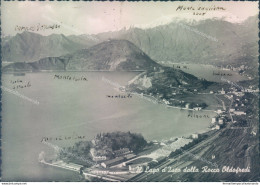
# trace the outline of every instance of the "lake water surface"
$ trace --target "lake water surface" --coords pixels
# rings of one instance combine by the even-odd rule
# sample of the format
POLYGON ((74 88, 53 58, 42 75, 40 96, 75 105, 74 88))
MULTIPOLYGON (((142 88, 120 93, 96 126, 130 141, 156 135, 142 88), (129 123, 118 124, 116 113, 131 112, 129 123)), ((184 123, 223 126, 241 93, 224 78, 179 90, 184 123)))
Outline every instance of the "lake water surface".
MULTIPOLYGON (((148 140, 159 140, 188 135, 206 130, 209 125, 211 119, 216 113, 206 112, 210 118, 196 119, 187 118, 188 110, 171 109, 163 105, 158 105, 134 95, 132 98, 118 99, 107 98, 107 95, 117 95, 120 93, 114 90, 114 86, 102 80, 103 77, 121 85, 126 85, 128 81, 134 77, 139 73, 133 72, 58 72, 54 73, 30 73, 23 76, 14 76, 10 74, 6 74, 2 76, 2 83, 3 87, 11 89, 14 85, 10 81, 20 80, 26 83, 30 81, 31 86, 26 88, 15 90, 22 95, 39 102, 39 105, 6 91, 2 90, 2 137, 3 141, 2 160, 2 175, 3 181, 76 181, 78 178, 78 174, 63 170, 44 166, 38 163, 38 156, 41 151, 51 153, 53 149, 41 143, 42 137, 54 137, 85 136, 86 139, 90 140, 97 134, 101 132, 124 131, 128 131, 140 133, 148 140), (54 74, 64 75, 68 75, 72 77, 86 77, 89 81, 75 81, 54 79, 54 74)), ((69 140, 55 141, 49 142, 61 147, 71 145, 78 139, 71 139, 69 140)), ((204 111, 199 114, 205 114, 204 111)))
POLYGON ((240 75, 237 71, 225 70, 222 69, 218 67, 213 66, 213 65, 193 64, 171 63, 173 64, 162 64, 165 66, 173 68, 173 67, 181 70, 187 73, 189 73, 199 78, 201 78, 205 79, 209 81, 218 82, 223 82, 221 79, 222 77, 229 81, 236 82, 244 80, 248 80, 249 79, 245 76, 240 75), (177 68, 178 65, 181 68, 177 68))

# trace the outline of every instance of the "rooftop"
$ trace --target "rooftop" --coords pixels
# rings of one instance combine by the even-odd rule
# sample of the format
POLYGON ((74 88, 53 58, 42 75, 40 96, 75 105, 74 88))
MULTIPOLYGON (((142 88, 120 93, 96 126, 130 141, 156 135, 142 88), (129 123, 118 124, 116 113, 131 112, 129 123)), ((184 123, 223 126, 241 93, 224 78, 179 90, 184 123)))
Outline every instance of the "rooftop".
POLYGON ((103 163, 107 165, 113 164, 113 163, 124 160, 124 157, 118 157, 111 160, 105 161, 103 163))

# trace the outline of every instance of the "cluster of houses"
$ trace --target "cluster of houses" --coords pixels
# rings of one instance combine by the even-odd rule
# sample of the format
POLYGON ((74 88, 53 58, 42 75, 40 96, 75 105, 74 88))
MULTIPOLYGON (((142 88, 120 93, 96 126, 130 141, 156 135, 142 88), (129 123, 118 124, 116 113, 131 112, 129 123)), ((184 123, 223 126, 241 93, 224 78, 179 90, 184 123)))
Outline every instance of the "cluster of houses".
POLYGON ((247 114, 243 111, 236 110, 234 109, 230 109, 230 113, 234 115, 238 115, 238 116, 242 115, 246 115, 247 114))
MULTIPOLYGON (((165 157, 163 157, 159 158, 154 161, 144 161, 140 163, 135 161, 139 159, 132 151, 131 151, 127 148, 123 148, 112 152, 114 157, 115 158, 107 160, 99 161, 97 165, 91 169, 86 169, 89 173, 99 175, 113 175, 118 174, 116 175, 125 174, 134 174, 142 172, 147 166, 147 165, 151 165, 151 163, 155 163, 156 164, 162 160, 165 160, 165 157)), ((102 157, 101 155, 100 158, 102 157)))
POLYGON ((93 161, 95 161, 99 162, 100 166, 104 168, 119 167, 127 166, 126 165, 126 161, 130 160, 136 157, 136 156, 133 152, 128 149, 130 148, 124 148, 117 150, 113 151, 113 155, 114 157, 113 159, 109 159, 105 156, 96 156, 95 153, 94 149, 91 149, 90 152, 92 156, 93 161))
MULTIPOLYGON (((229 111, 231 115, 238 115, 236 116, 246 115, 246 107, 244 103, 246 102, 241 101, 241 96, 244 96, 244 93, 243 95, 234 93, 234 97, 233 95, 227 96, 227 98, 232 99, 233 99, 233 107, 235 108, 230 108, 229 111)), ((247 101, 246 98, 245 101, 247 101)))
POLYGON ((225 115, 223 114, 224 115, 219 115, 215 117, 213 117, 211 123, 216 125, 215 126, 215 127, 211 129, 215 130, 214 129, 218 130, 223 127, 226 122, 225 115))
POLYGON ((235 71, 239 71, 248 69, 248 66, 242 65, 238 67, 236 67, 229 65, 224 66, 226 67, 221 66, 219 67, 223 70, 228 70, 235 71))
POLYGON ((119 150, 114 151, 114 154, 115 158, 113 159, 107 160, 102 162, 101 165, 104 168, 109 168, 115 166, 121 167, 126 166, 126 163, 125 162, 132 159, 136 157, 136 155, 132 153, 133 152, 128 149, 128 148, 124 148, 119 150))
MULTIPOLYGON (((246 91, 238 91, 234 88, 233 87, 230 89, 234 91, 227 93, 222 89, 222 91, 218 91, 222 94, 224 94, 225 97, 232 101, 232 107, 229 108, 229 112, 220 110, 220 109, 215 112, 218 114, 216 117, 212 118, 212 124, 215 124, 216 126, 216 127, 212 129, 220 129, 226 121, 227 114, 229 114, 232 116, 230 117, 237 116, 246 116, 246 108, 245 104, 247 100, 248 99, 243 99, 242 101, 242 98, 245 94, 246 91)), ((233 119, 232 117, 231 119, 233 119)), ((236 122, 235 120, 234 122, 236 122)))

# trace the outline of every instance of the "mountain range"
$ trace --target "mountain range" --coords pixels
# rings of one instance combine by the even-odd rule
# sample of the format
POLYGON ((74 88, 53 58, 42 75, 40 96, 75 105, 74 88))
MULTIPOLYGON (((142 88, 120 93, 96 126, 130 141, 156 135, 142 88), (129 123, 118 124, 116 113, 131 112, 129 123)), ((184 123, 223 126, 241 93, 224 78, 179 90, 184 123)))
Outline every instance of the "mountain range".
POLYGON ((128 85, 131 90, 146 90, 147 88, 155 92, 159 91, 164 92, 171 91, 171 86, 177 87, 178 86, 184 86, 191 89, 195 88, 200 89, 207 88, 208 84, 194 76, 186 73, 180 70, 162 66, 154 61, 140 49, 132 43, 126 40, 109 40, 86 49, 79 50, 71 54, 67 54, 59 57, 46 57, 34 62, 16 62, 3 67, 3 72, 35 72, 48 70, 49 71, 86 71, 90 70, 107 71, 145 71, 131 84, 128 85))
POLYGON ((236 64, 240 61, 246 61, 255 65, 257 64, 258 43, 256 38, 258 38, 258 16, 253 16, 239 24, 226 21, 222 19, 209 19, 198 21, 195 24, 186 20, 173 21, 167 24, 157 26, 145 29, 134 27, 127 29, 123 29, 119 31, 102 33, 94 35, 73 35, 69 36, 54 34, 47 36, 42 36, 36 33, 24 32, 8 38, 4 38, 2 44, 2 51, 3 61, 18 62, 28 62, 37 61, 45 57, 56 57, 73 53, 79 50, 88 48, 110 39, 123 40, 127 40, 133 43, 155 61, 165 61, 198 63, 218 65, 225 64, 236 64))
POLYGON ((91 47, 87 49, 82 49, 75 52, 71 54, 67 54, 59 57, 46 57, 34 62, 17 62, 3 67, 3 72, 28 71, 37 71, 50 70, 75 71, 98 70, 102 70, 113 71, 120 70, 124 71, 133 70, 144 70, 155 69, 153 68, 161 66, 149 58, 146 54, 132 43, 126 40, 109 40, 111 41, 106 41, 91 47))
MULTIPOLYGON (((188 22, 180 21, 147 29, 133 28, 116 32, 102 33, 96 36, 101 40, 108 38, 125 39, 132 42, 146 53, 155 61, 168 61, 193 63, 214 64, 214 65, 232 63, 236 63, 240 58, 249 57, 258 53, 258 42, 256 38, 258 38, 258 17, 254 16, 249 18, 241 24, 236 24, 228 22, 224 20, 214 19, 207 19, 193 24, 188 22)), ((256 60, 258 58, 254 56, 256 60)))
POLYGON ((47 36, 43 36, 35 33, 29 32, 24 32, 16 34, 14 37, 9 37, 2 40, 2 53, 3 61, 20 62, 32 62, 47 57, 56 57, 67 54, 72 53, 78 50, 92 46, 96 44, 96 41, 86 36, 82 37, 74 36, 66 36, 62 34, 54 34, 47 36))

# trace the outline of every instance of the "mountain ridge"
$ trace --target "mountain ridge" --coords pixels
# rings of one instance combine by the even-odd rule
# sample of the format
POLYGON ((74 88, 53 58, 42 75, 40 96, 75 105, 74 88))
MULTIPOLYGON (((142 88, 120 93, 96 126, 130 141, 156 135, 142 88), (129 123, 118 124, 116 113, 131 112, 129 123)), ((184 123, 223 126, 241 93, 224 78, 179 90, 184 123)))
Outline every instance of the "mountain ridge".
POLYGON ((110 40, 98 44, 87 49, 82 49, 77 51, 72 54, 69 54, 58 57, 46 57, 34 62, 24 63, 14 63, 3 67, 3 72, 26 71, 30 71, 53 70, 60 70, 64 71, 69 70, 79 71, 90 70, 106 70, 110 71, 141 70, 146 70, 150 69, 161 66, 149 58, 146 54, 132 43, 126 40, 110 40))
MULTIPOLYGON (((94 35, 81 35, 77 36, 73 35, 67 36, 56 34, 48 36, 37 36, 45 39, 36 39, 33 43, 29 36, 18 40, 17 36, 4 39, 2 46, 3 61, 29 62, 36 61, 42 58, 49 57, 56 57, 66 55, 85 48, 89 48, 97 44, 111 39, 120 40, 127 40, 133 43, 142 50, 155 61, 165 61, 182 62, 203 64, 222 65, 230 64, 235 65, 242 65, 241 61, 247 60, 249 65, 256 67, 257 60, 256 53, 258 53, 258 44, 255 38, 258 37, 258 16, 252 16, 240 24, 233 24, 227 21, 219 19, 209 19, 203 20, 195 24, 190 24, 180 21, 179 23, 173 22, 166 25, 161 25, 154 28, 144 29, 137 28, 123 29, 119 31, 101 33, 94 35)), ((32 38, 36 37, 34 32, 32 38)))
POLYGON ((2 55, 4 61, 17 62, 33 62, 45 57, 56 57, 70 53, 86 47, 92 46, 94 43, 90 40, 85 40, 85 42, 76 42, 72 37, 68 37, 62 34, 52 34, 48 36, 43 36, 39 34, 32 32, 21 32, 23 33, 18 33, 13 37, 4 40, 2 44, 2 51, 3 57, 2 55))

